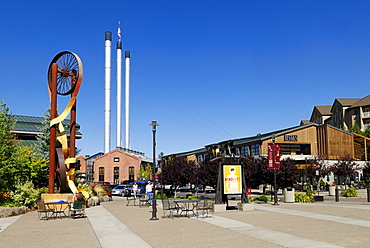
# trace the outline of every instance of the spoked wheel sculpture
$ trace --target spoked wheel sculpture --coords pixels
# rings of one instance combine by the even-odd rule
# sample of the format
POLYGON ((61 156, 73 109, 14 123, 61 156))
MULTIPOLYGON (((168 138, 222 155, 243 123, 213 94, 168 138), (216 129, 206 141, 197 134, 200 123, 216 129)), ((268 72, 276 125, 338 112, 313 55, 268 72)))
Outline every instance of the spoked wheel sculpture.
POLYGON ((67 192, 67 181, 70 188, 72 187, 75 189, 73 182, 74 169, 74 165, 76 161, 75 152, 76 118, 76 98, 82 82, 83 71, 82 67, 82 63, 79 57, 74 53, 67 51, 63 51, 56 55, 50 63, 48 73, 48 85, 51 102, 50 117, 50 149, 49 153, 50 157, 49 166, 49 193, 54 193, 54 185, 56 182, 59 193, 67 192), (71 97, 68 104, 60 116, 57 113, 57 95, 65 96, 70 95, 71 97), (70 114, 69 143, 67 138, 67 134, 62 123, 69 113, 70 114), (61 148, 57 148, 57 139, 61 145, 61 148))

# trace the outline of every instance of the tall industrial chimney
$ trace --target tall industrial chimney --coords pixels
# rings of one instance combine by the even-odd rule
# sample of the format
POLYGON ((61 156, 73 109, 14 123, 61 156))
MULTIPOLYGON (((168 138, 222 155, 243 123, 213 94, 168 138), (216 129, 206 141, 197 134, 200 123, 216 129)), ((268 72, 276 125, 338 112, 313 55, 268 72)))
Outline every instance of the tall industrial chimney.
POLYGON ((130 114, 130 88, 130 51, 125 51, 125 148, 129 149, 130 148, 130 144, 129 139, 130 139, 129 134, 130 114))
POLYGON ((104 153, 108 153, 110 150, 110 112, 111 114, 110 105, 111 81, 111 49, 112 37, 112 33, 106 30, 105 35, 105 111, 104 109, 105 117, 105 121, 104 126, 105 130, 104 135, 104 153))
MULTIPOLYGON (((122 119, 121 115, 122 111, 121 104, 122 106, 122 43, 120 37, 118 42, 117 40, 117 124, 116 131, 117 129, 116 146, 117 148, 122 146, 121 139, 122 141, 121 128, 121 123, 122 119)), ((120 36, 120 28, 118 32, 119 34, 119 38, 120 36)))

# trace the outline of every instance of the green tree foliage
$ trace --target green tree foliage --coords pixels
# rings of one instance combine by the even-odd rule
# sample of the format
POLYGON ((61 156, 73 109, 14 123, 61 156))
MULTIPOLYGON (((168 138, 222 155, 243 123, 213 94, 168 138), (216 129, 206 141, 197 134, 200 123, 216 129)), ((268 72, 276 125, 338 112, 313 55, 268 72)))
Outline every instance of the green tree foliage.
POLYGON ((140 180, 149 180, 152 176, 153 170, 152 172, 152 167, 150 163, 147 163, 146 166, 141 166, 139 171, 138 178, 140 180))
POLYGON ((365 130, 362 134, 364 136, 370 138, 370 125, 368 125, 365 130))
POLYGON ((13 182, 13 173, 17 170, 15 154, 16 154, 15 136, 10 132, 15 128, 16 120, 9 109, 2 100, 0 103, 0 189, 6 190, 10 185, 11 182, 13 182))
POLYGON ((43 156, 35 152, 35 147, 19 146, 17 148, 16 159, 17 169, 13 175, 13 180, 22 183, 29 181, 38 188, 47 186, 48 178, 48 162, 43 156))
POLYGON ((360 127, 359 127, 357 122, 355 121, 354 120, 352 128, 349 130, 353 133, 361 134, 361 132, 360 127))
POLYGON ((45 117, 39 130, 42 133, 38 135, 37 136, 37 152, 41 154, 47 162, 48 161, 49 161, 50 133, 50 109, 48 109, 47 112, 44 112, 44 117, 45 117))

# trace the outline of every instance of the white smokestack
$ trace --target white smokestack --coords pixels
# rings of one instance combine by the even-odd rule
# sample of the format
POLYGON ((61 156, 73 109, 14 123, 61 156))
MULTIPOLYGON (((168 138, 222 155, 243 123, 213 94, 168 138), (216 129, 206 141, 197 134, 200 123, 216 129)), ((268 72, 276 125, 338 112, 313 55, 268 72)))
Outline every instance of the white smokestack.
POLYGON ((117 132, 117 136, 116 147, 122 147, 121 140, 122 137, 121 132, 121 122, 122 118, 121 115, 122 111, 121 107, 122 103, 122 57, 122 43, 119 39, 119 41, 117 41, 117 126, 116 128, 117 132))
POLYGON ((129 104, 130 106, 130 51, 125 51, 125 148, 129 149, 130 148, 130 144, 129 139, 130 139, 129 134, 130 114, 129 112, 130 108, 129 104))
POLYGON ((112 33, 108 31, 106 32, 105 33, 105 111, 104 109, 105 117, 105 122, 104 126, 105 130, 104 137, 104 153, 108 153, 110 150, 110 112, 111 112, 110 108, 110 104, 111 82, 111 53, 112 33))

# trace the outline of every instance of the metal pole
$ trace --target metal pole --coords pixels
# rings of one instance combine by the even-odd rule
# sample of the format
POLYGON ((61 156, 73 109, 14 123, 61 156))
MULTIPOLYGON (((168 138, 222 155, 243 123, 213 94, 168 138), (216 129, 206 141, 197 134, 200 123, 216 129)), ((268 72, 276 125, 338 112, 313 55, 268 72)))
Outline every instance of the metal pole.
POLYGON ((367 188, 367 202, 370 202, 370 188, 367 188))
POLYGON ((339 188, 335 188, 335 201, 338 202, 339 202, 339 188))
POLYGON ((155 188, 155 164, 156 158, 155 160, 156 154, 156 141, 155 137, 156 133, 156 126, 158 126, 159 125, 155 122, 157 121, 152 121, 152 125, 151 123, 153 134, 153 169, 152 174, 153 186, 152 195, 153 193, 152 200, 152 216, 150 220, 159 220, 156 216, 157 208, 156 210, 156 205, 155 188))
POLYGON ((276 152, 275 141, 275 137, 273 137, 273 157, 274 173, 274 204, 272 205, 279 205, 278 203, 277 192, 277 188, 276 171, 276 152))
MULTIPOLYGON (((49 172, 48 189, 48 193, 54 193, 55 174, 56 164, 56 124, 51 127, 50 128, 50 135, 49 156, 49 172)), ((50 120, 52 120, 57 117, 57 75, 58 67, 56 63, 53 63, 51 68, 52 70, 51 75, 52 73, 51 86, 51 103, 50 116, 50 120)))

